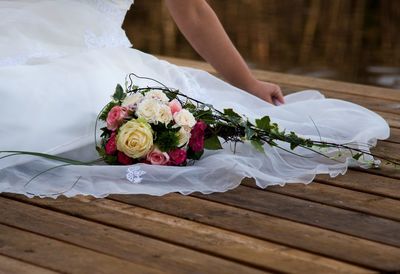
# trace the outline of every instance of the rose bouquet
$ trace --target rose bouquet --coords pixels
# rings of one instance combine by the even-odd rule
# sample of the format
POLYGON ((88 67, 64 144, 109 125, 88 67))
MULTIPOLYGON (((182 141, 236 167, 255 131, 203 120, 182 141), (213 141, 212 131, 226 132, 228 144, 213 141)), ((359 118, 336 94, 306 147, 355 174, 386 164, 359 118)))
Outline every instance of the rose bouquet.
POLYGON ((98 118, 106 123, 105 127, 101 128, 101 142, 97 149, 100 154, 108 164, 119 164, 128 165, 140 162, 159 165, 169 165, 178 166, 185 165, 189 159, 199 159, 204 150, 204 135, 207 125, 201 120, 195 118, 188 103, 184 104, 179 100, 161 90, 147 88, 140 90, 125 92, 119 84, 112 100, 98 118))
MULTIPOLYGON (((377 156, 370 153, 368 149, 360 149, 357 144, 339 144, 303 138, 294 132, 287 132, 283 130, 267 116, 257 119, 253 122, 231 109, 217 110, 212 105, 199 101, 184 94, 178 90, 169 88, 156 80, 150 78, 140 77, 134 74, 130 74, 124 88, 118 84, 111 101, 103 108, 97 118, 105 124, 101 129, 101 139, 97 146, 97 150, 104 161, 109 164, 128 165, 136 163, 144 163, 162 165, 184 166, 190 161, 199 160, 205 149, 214 150, 222 148, 221 141, 234 143, 236 147, 237 142, 249 142, 259 153, 265 153, 263 145, 273 146, 302 157, 307 157, 295 152, 296 147, 300 147, 336 161, 345 161, 348 155, 365 166, 376 166, 380 163, 367 156, 377 156), (146 87, 138 87, 133 84, 132 76, 143 78, 156 82, 160 86, 146 87), (341 155, 346 157, 341 159, 341 155)), ((384 159, 389 163, 399 165, 389 159, 384 159)))

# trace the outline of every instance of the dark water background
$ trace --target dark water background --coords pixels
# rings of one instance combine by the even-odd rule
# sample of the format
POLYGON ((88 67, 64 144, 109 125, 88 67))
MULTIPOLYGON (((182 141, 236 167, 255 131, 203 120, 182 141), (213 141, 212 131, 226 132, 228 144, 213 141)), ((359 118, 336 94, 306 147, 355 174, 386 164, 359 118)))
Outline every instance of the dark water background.
MULTIPOLYGON (((210 0, 209 2, 216 12, 234 43, 252 68, 291 73, 400 89, 400 0, 210 0)), ((169 15, 162 0, 138 0, 128 13, 124 23, 124 27, 135 48, 155 54, 202 60, 179 32, 169 15)))

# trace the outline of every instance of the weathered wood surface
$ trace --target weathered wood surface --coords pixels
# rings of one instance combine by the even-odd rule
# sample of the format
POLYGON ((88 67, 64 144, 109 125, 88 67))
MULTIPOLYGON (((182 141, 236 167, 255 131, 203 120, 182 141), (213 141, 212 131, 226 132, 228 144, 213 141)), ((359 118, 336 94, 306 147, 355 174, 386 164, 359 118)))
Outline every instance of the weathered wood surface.
MULTIPOLYGON (((152 197, 144 195, 115 195, 103 200, 85 197, 50 199, 29 199, 20 195, 2 194, 0 201, 0 273, 239 273, 371 273, 400 271, 400 171, 386 166, 380 169, 349 169, 346 175, 333 178, 319 175, 310 185, 296 184, 259 189, 252 180, 245 180, 241 186, 228 192, 208 195, 195 194, 190 196, 172 194, 161 197, 152 197)), ((318 89, 328 97, 348 100, 372 109, 386 119, 391 127, 390 139, 379 141, 373 152, 400 160, 400 91, 313 78, 261 71, 254 71, 259 79, 276 82, 282 86, 285 94, 304 89, 318 89)), ((169 58, 164 58, 173 63, 203 69, 215 74, 210 66, 202 62, 169 58)))

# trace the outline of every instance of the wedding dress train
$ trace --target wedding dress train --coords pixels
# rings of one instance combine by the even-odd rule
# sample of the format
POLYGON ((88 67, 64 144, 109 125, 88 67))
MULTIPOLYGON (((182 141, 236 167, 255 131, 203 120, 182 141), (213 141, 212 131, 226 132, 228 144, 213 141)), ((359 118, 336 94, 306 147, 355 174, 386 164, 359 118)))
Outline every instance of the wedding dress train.
MULTIPOLYGON (((230 85, 203 71, 174 65, 137 50, 127 47, 127 39, 119 27, 132 1, 120 0, 85 0, 35 1, 0 1, 0 10, 7 19, 0 23, 1 39, 7 39, 8 43, 0 45, 0 150, 23 150, 57 154, 77 160, 90 161, 98 158, 94 143, 94 127, 97 114, 108 101, 117 83, 124 83, 126 75, 131 72, 156 79, 169 87, 178 88, 184 93, 212 105, 218 109, 230 108, 253 119, 267 115, 282 128, 316 140, 321 139, 338 143, 350 143, 355 147, 365 148, 376 144, 377 139, 386 139, 389 135, 389 128, 384 119, 377 114, 361 106, 346 101, 326 98, 318 91, 306 90, 285 96, 286 105, 274 106, 230 85), (77 14, 67 27, 61 17, 77 14), (28 23, 41 25, 37 34, 33 25, 29 31, 22 27, 28 23)), ((294 151, 306 157, 300 157, 274 147, 265 146, 266 154, 256 152, 249 144, 238 144, 234 154, 229 144, 224 144, 224 150, 207 151, 201 160, 188 167, 155 166, 143 164, 129 166, 110 166, 99 164, 88 166, 60 165, 60 162, 33 156, 12 156, 0 159, 0 192, 20 193, 29 196, 56 197, 60 195, 72 196, 80 194, 104 197, 110 194, 142 194, 161 195, 172 192, 187 194, 197 191, 204 193, 223 192, 238 186, 244 177, 253 177, 259 187, 288 183, 310 183, 317 174, 343 175, 350 164, 356 164, 349 155, 342 155, 338 162, 300 148, 294 151), (139 178, 140 183, 133 183, 127 180, 127 175, 139 178)), ((136 79, 135 86, 155 86, 150 80, 136 79)), ((370 156, 363 161, 374 160, 370 156)))

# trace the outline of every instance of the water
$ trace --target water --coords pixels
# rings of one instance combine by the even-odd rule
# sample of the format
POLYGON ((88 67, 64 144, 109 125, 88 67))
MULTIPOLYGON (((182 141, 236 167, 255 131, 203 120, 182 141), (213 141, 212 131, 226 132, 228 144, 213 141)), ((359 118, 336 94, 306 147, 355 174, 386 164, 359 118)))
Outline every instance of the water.
MULTIPOLYGON (((386 87, 400 89, 400 1, 393 0, 237 0, 210 0, 209 2, 218 15, 234 43, 252 68, 283 72, 386 87)), ((138 0, 126 17, 124 28, 136 48, 154 54, 196 59, 201 59, 186 41, 176 28, 161 0, 138 0)))

